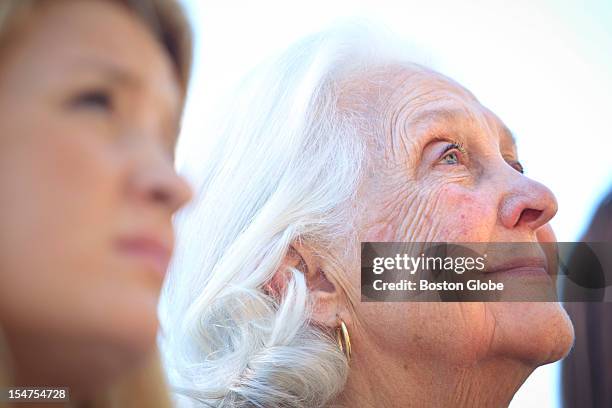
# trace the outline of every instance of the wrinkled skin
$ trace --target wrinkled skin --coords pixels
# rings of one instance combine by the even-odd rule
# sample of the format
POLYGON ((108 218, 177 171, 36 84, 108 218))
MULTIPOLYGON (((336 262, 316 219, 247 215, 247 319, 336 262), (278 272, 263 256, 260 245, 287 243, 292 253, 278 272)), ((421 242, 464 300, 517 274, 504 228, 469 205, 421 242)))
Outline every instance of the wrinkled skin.
MULTIPOLYGON (((513 138, 503 123, 462 87, 439 74, 417 67, 388 67, 354 80, 345 86, 343 105, 357 111, 370 122, 367 174, 359 195, 357 228, 359 241, 460 242, 525 242, 554 241, 554 234, 547 223, 556 213, 557 203, 550 190, 522 174, 513 138), (462 146, 443 152, 453 142, 462 146)), ((316 320, 333 328, 340 317, 349 327, 354 352, 347 386, 337 402, 343 406, 410 407, 506 406, 518 388, 537 366, 558 360, 568 352, 573 340, 573 327, 559 303, 481 303, 363 303, 359 301, 360 276, 359 258, 350 260, 349 290, 354 310, 336 293, 313 291, 316 320)), ((316 258, 302 249, 311 270, 326 265, 316 265, 316 258)))
POLYGON ((171 215, 190 197, 189 187, 173 170, 173 156, 183 95, 172 62, 165 51, 141 20, 113 1, 49 1, 35 10, 2 49, 0 71, 0 184, 2 188, 0 251, 0 324, 8 341, 14 365, 15 384, 71 386, 71 395, 83 395, 106 385, 115 375, 140 363, 154 348, 157 329, 157 301, 164 273, 152 257, 119 244, 128 238, 146 236, 161 241, 170 252, 173 242, 171 215))

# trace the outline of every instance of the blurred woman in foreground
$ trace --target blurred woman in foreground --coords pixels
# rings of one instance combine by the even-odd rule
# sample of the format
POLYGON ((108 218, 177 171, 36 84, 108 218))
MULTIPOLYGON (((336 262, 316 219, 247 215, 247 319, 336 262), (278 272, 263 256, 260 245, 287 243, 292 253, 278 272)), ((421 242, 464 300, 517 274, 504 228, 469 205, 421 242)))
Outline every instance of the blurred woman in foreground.
POLYGON ((154 361, 158 295, 173 246, 172 214, 188 200, 191 190, 173 169, 173 155, 190 67, 190 33, 180 7, 172 0, 131 1, 91 0, 3 0, 0 4, 0 184, 2 188, 0 220, 0 327, 3 331, 1 353, 5 357, 0 370, 4 386, 48 386, 69 387, 72 401, 97 401, 100 406, 164 406, 168 404, 159 367, 154 361))
MULTIPOLYGON (((219 150, 201 170, 196 202, 178 217, 178 251, 162 299, 163 348, 171 375, 187 406, 224 407, 498 407, 508 405, 515 392, 536 367, 562 358, 572 344, 572 326, 559 303, 550 302, 393 303, 360 301, 360 242, 531 242, 536 244, 553 236, 547 222, 556 214, 557 202, 548 188, 524 176, 513 138, 504 123, 459 84, 430 69, 410 63, 383 38, 380 42, 358 32, 331 33, 309 37, 251 75, 228 114, 228 123, 219 136, 219 150)), ((517 281, 523 279, 514 269, 528 268, 523 259, 511 259, 517 281)), ((546 267, 530 268, 546 280, 546 267)))

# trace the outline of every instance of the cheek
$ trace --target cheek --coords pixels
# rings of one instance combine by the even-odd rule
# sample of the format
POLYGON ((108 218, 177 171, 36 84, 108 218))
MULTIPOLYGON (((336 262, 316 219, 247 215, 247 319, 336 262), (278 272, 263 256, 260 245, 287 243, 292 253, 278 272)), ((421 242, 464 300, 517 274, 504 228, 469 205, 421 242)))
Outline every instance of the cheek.
POLYGON ((92 248, 100 248, 104 237, 117 211, 120 188, 120 176, 116 164, 102 145, 85 134, 75 135, 62 132, 60 128, 44 133, 24 135, 25 142, 13 148, 3 173, 10 171, 10 178, 2 178, 3 189, 7 192, 6 221, 14 237, 20 237, 26 240, 36 237, 40 254, 59 255, 63 258, 73 251, 70 255, 91 255, 92 248))
POLYGON ((494 332, 494 320, 482 303, 420 303, 416 302, 396 303, 375 302, 377 303, 361 303, 358 308, 361 323, 356 340, 356 350, 362 341, 374 344, 387 354, 408 364, 425 361, 442 361, 443 363, 470 364, 486 355, 494 332))
POLYGON ((377 220, 365 226, 361 241, 384 242, 398 241, 419 242, 473 242, 488 241, 497 222, 497 205, 494 194, 472 189, 457 183, 423 182, 421 183, 404 183, 398 188, 377 195, 378 200, 370 200, 369 207, 375 209, 371 218, 377 220))
POLYGON ((156 327, 155 302, 159 283, 142 280, 141 274, 127 273, 125 265, 116 261, 112 245, 118 231, 117 222, 125 206, 125 164, 108 139, 64 124, 38 113, 39 120, 36 128, 16 119, 7 120, 0 129, 11 137, 4 139, 0 159, 0 185, 3 190, 0 223, 3 231, 0 237, 0 270, 5 271, 0 291, 0 308, 14 324, 43 327, 53 321, 63 333, 91 333, 97 331, 100 337, 127 337, 146 332, 145 340, 149 342, 156 327))
POLYGON ((497 206, 492 195, 470 189, 458 184, 445 184, 432 194, 435 205, 431 211, 430 218, 435 220, 437 227, 436 235, 433 240, 437 241, 458 242, 478 242, 490 240, 492 232, 497 222, 497 206))

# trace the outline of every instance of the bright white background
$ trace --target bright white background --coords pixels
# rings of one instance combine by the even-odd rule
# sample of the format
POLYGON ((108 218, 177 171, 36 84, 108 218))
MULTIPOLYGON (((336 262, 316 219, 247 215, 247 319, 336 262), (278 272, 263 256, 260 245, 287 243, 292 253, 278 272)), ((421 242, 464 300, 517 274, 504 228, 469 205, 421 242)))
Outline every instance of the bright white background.
MULTIPOLYGON (((264 58, 285 48, 299 38, 350 17, 365 18, 389 28, 418 50, 417 61, 426 63, 463 84, 504 121, 517 137, 520 157, 528 176, 545 184, 556 194, 560 209, 552 223, 560 241, 571 241, 579 239, 598 201, 612 184, 612 0, 572 1, 568 0, 496 1, 387 1, 325 0, 293 1, 183 0, 195 29, 196 43, 194 74, 177 154, 178 166, 188 173, 205 160, 215 135, 209 124, 221 100, 225 99, 242 75, 264 58)), ((516 395, 511 407, 559 407, 558 383, 559 363, 539 368, 516 395)))

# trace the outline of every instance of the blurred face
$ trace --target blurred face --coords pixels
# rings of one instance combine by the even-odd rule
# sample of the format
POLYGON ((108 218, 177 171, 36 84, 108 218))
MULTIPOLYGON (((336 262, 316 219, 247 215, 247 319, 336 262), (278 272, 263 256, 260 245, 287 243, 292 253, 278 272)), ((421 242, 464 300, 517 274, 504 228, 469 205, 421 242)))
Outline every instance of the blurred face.
MULTIPOLYGON (((554 215, 558 205, 548 188, 524 176, 512 136, 501 121, 460 86, 434 73, 406 69, 386 73, 385 81, 393 91, 383 97, 382 124, 383 134, 370 145, 370 164, 361 200, 360 241, 419 242, 532 242, 555 239, 547 223, 554 215)), ((418 366, 419 362, 441 362, 459 367, 469 367, 476 361, 486 361, 495 356, 517 361, 526 373, 535 366, 561 358, 569 349, 573 337, 571 323, 558 303, 361 303, 357 302, 358 334, 363 343, 410 366, 418 366)))
POLYGON ((77 388, 88 382, 97 382, 138 359, 154 347, 157 326, 156 303, 173 244, 171 216, 190 196, 189 188, 173 171, 173 154, 181 104, 181 93, 170 58, 145 25, 112 1, 59 1, 40 6, 3 51, 0 67, 0 170, 1 202, 0 269, 3 273, 0 288, 0 318, 18 367, 16 377, 30 383, 69 384, 77 388))

